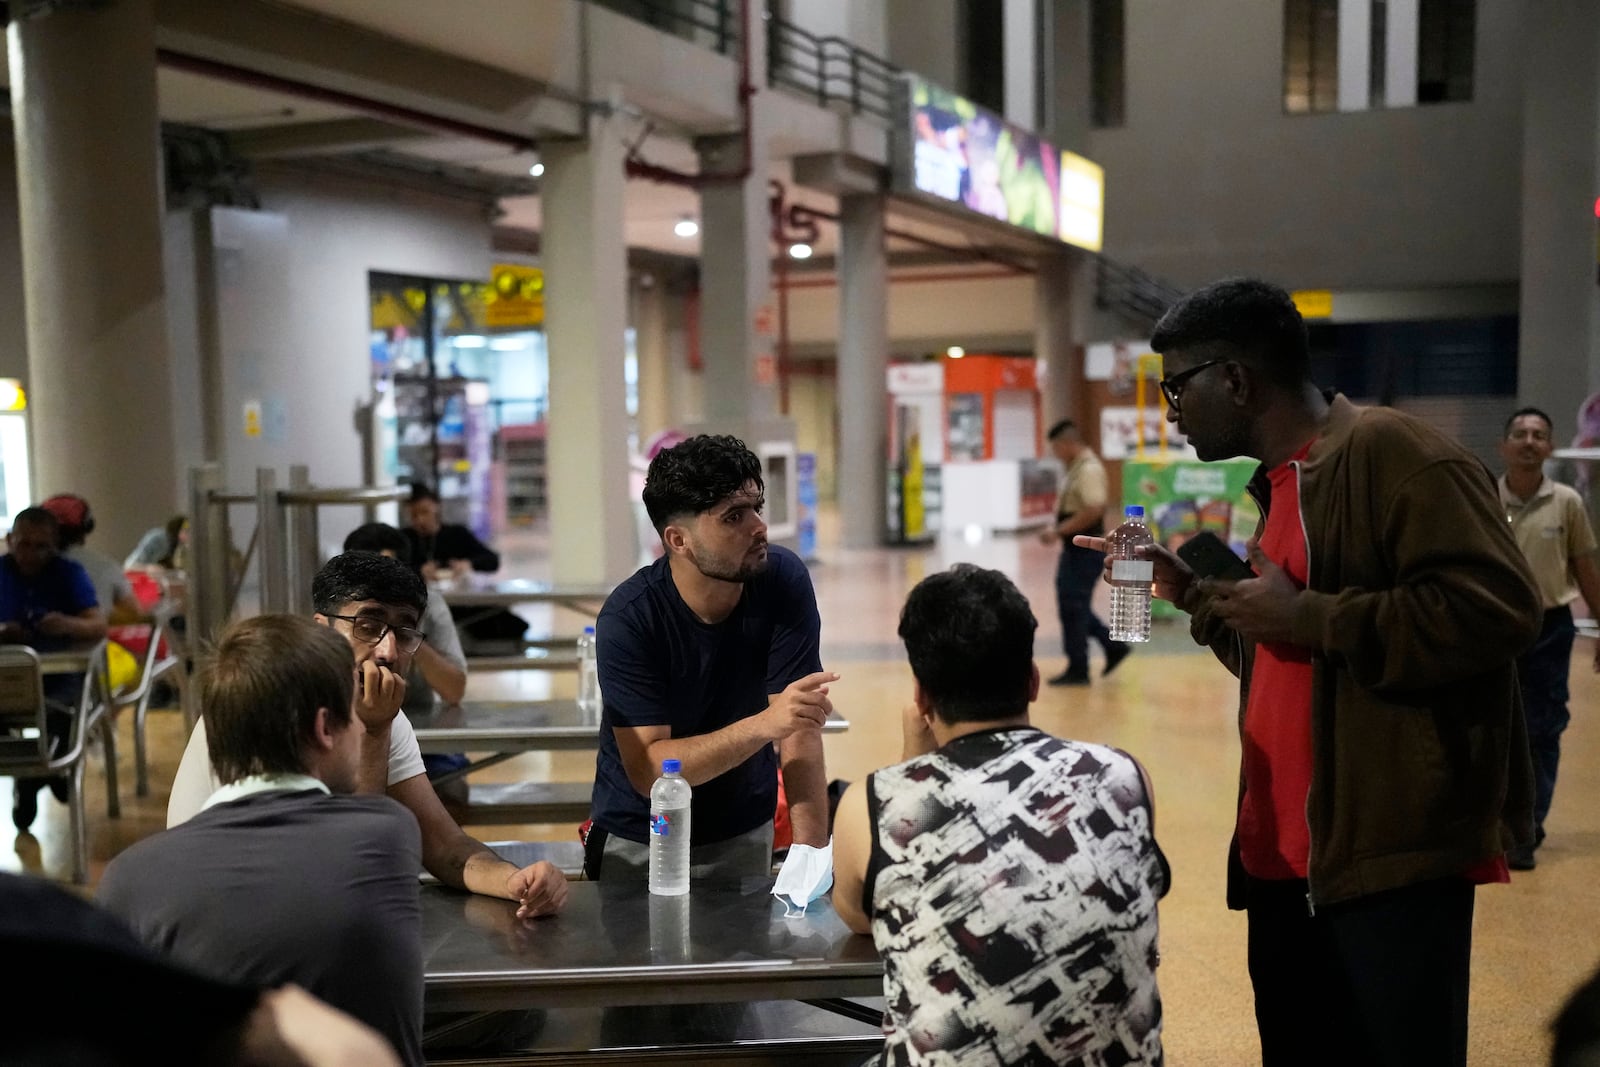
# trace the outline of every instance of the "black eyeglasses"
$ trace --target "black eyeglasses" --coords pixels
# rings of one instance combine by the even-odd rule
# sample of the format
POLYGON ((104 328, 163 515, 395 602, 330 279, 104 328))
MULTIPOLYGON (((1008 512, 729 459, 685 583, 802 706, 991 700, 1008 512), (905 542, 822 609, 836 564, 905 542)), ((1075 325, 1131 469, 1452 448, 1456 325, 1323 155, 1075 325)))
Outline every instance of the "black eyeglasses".
POLYGON ((1208 368, 1229 361, 1222 359, 1214 359, 1204 362, 1170 377, 1161 379, 1158 384, 1169 406, 1174 409, 1179 409, 1182 391, 1186 383, 1196 375, 1208 368))
POLYGON ((393 626, 376 617, 360 615, 338 615, 328 614, 327 618, 348 621, 351 625, 351 635, 357 640, 369 645, 377 645, 391 632, 395 635, 397 650, 403 653, 414 653, 425 639, 425 633, 411 627, 393 626))

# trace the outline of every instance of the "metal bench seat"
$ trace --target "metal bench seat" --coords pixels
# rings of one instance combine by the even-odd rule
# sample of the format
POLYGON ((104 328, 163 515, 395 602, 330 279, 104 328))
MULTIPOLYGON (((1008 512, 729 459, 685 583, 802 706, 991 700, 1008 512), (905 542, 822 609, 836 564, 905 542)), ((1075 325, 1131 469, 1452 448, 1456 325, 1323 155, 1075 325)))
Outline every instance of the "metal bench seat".
POLYGON ((472 783, 469 788, 467 809, 462 812, 459 820, 463 825, 580 823, 589 817, 592 789, 592 781, 572 782, 472 783))

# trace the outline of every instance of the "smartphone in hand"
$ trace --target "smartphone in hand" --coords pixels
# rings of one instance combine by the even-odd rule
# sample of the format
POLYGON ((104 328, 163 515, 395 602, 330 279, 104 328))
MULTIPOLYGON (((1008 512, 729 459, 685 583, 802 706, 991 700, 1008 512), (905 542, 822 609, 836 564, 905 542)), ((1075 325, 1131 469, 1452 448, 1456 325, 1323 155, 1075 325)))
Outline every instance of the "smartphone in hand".
POLYGON ((1201 531, 1179 546, 1175 552, 1199 577, 1232 580, 1243 580, 1257 577, 1248 562, 1236 555, 1224 541, 1211 531, 1201 531))

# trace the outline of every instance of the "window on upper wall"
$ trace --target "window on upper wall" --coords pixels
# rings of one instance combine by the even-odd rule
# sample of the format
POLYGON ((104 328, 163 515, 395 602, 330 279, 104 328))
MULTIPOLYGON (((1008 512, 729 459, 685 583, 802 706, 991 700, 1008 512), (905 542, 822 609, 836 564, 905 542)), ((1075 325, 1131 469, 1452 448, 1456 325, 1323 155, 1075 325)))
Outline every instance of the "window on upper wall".
POLYGON ((1004 0, 964 0, 962 7, 962 23, 966 80, 965 95, 974 102, 1003 115, 1005 110, 1004 47, 1004 0))
POLYGON ((1475 42, 1475 0, 1420 0, 1417 103, 1469 101, 1472 97, 1475 42))
POLYGON ((1284 0, 1284 107, 1288 113, 1301 113, 1331 111, 1337 108, 1338 42, 1338 0, 1284 0))
POLYGON ((1283 100, 1286 113, 1297 114, 1356 111, 1471 100, 1475 44, 1476 0, 1284 0, 1283 100))
POLYGON ((1125 0, 1092 0, 1089 11, 1089 39, 1091 78, 1091 123, 1096 128, 1121 127, 1125 122, 1125 0))

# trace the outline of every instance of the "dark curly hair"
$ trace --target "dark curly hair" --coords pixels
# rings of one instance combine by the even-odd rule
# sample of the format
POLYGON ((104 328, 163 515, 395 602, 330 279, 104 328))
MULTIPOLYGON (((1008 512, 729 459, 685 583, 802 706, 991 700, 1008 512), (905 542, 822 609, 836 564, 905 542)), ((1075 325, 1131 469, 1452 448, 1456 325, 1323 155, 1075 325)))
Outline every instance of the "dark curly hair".
POLYGON ((374 552, 348 551, 329 560, 315 575, 312 585, 313 610, 325 615, 335 612, 345 604, 365 600, 374 600, 387 606, 413 607, 420 616, 427 602, 427 588, 419 574, 404 562, 374 552))
POLYGON ((1309 345, 1305 323, 1287 290, 1256 278, 1231 278, 1209 284, 1183 297, 1163 314, 1151 336, 1151 349, 1162 354, 1177 348, 1192 349, 1224 344, 1238 351, 1235 357, 1264 371, 1276 384, 1294 386, 1310 379, 1309 345))
POLYGON ((1006 720, 1026 712, 1033 669, 1033 639, 1038 624, 1025 597, 1002 572, 959 563, 949 570, 929 576, 912 589, 902 610, 898 632, 906 647, 914 675, 937 715, 946 723, 1006 720))
POLYGON ((751 482, 764 491, 761 461, 740 439, 729 435, 698 435, 660 452, 650 462, 642 495, 649 517, 659 535, 671 521, 684 516, 702 514, 751 482))

